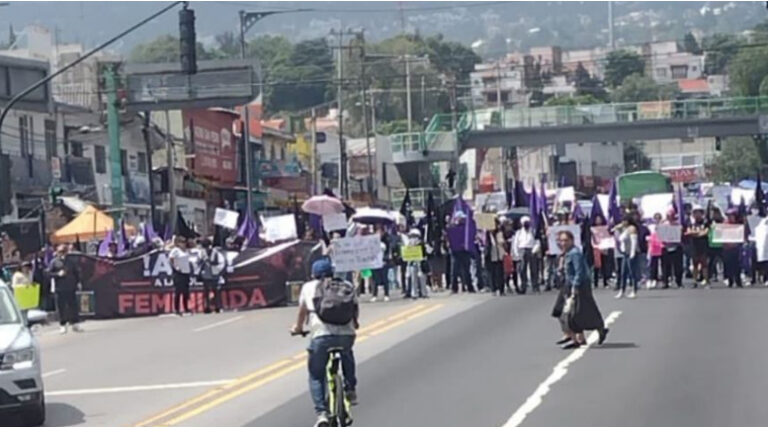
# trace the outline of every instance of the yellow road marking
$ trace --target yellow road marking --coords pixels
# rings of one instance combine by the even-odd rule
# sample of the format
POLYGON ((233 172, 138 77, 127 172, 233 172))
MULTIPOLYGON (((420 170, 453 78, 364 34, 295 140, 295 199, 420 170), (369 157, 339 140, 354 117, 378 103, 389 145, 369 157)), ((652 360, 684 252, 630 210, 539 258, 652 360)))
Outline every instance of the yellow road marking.
MULTIPOLYGON (((172 426, 191 418, 230 400, 289 374, 304 366, 307 355, 305 351, 290 357, 283 359, 257 371, 239 378, 225 385, 213 389, 179 404, 134 425, 131 427, 146 427, 160 420, 176 415, 173 419, 157 425, 162 426, 172 426), (186 412, 182 412, 191 406, 223 393, 224 394, 211 401, 186 412), (246 384, 265 374, 269 375, 250 384, 246 384), (238 389, 227 392, 234 388, 238 389)), ((443 304, 434 305, 430 307, 423 304, 419 304, 366 326, 358 331, 357 344, 371 337, 392 329, 411 320, 441 308, 443 304)))

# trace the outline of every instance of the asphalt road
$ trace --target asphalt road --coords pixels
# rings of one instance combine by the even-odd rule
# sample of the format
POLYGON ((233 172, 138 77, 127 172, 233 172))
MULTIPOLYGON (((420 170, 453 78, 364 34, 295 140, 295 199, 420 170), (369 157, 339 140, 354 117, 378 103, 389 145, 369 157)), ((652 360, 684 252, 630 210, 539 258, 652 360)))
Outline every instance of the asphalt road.
MULTIPOLYGON (((555 294, 497 297, 486 295, 437 296, 428 300, 364 304, 363 328, 357 347, 360 405, 354 409, 355 425, 367 427, 402 426, 479 426, 498 427, 571 425, 576 427, 623 426, 762 426, 768 424, 768 406, 762 402, 768 374, 763 361, 768 345, 761 332, 768 292, 765 288, 740 289, 695 289, 642 291, 636 300, 615 300, 611 291, 596 292, 603 315, 612 322, 607 345, 566 352, 553 345, 559 334, 557 322, 549 316, 555 294)), ((50 426, 217 426, 284 427, 311 426, 314 419, 306 382, 304 340, 287 337, 286 330, 295 315, 291 308, 218 315, 89 322, 83 335, 58 336, 45 329, 41 334, 50 426)))

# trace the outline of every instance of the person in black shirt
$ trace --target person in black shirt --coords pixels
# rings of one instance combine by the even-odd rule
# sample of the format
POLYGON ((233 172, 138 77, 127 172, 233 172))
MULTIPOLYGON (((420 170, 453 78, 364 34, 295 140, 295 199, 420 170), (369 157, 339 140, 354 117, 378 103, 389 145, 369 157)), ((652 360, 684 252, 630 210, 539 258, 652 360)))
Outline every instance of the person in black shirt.
POLYGON ((68 325, 72 326, 73 331, 77 332, 81 332, 78 306, 76 293, 80 282, 80 274, 79 267, 76 260, 68 255, 68 245, 60 245, 57 249, 57 253, 50 265, 49 272, 55 284, 55 288, 56 302, 62 334, 66 334, 68 330, 68 325))
POLYGON ((691 254, 693 265, 693 270, 694 288, 700 282, 702 286, 708 286, 708 258, 709 244, 708 240, 709 230, 709 224, 704 215, 704 209, 700 206, 694 206, 693 211, 692 224, 686 232, 686 236, 690 239, 691 247, 691 254))

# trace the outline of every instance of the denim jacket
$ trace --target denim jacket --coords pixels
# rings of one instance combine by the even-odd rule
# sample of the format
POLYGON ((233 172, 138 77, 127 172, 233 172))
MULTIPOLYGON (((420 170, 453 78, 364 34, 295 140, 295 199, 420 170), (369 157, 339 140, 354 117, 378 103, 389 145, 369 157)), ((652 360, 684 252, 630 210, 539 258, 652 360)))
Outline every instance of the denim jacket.
POLYGON ((575 246, 566 253, 565 258, 564 272, 565 272, 566 285, 575 288, 583 286, 590 286, 590 278, 585 258, 581 250, 575 246))

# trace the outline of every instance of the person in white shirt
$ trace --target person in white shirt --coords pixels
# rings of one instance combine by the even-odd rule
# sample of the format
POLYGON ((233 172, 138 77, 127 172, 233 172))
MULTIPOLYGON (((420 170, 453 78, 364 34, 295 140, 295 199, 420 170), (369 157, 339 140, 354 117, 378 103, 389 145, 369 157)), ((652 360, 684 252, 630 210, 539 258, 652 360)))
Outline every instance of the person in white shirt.
POLYGON ((23 262, 19 268, 12 276, 12 288, 19 288, 27 286, 31 286, 33 284, 31 276, 31 262, 23 262))
POLYGON ((185 312, 191 313, 191 307, 189 307, 190 291, 190 277, 192 273, 192 267, 190 255, 185 238, 178 236, 175 240, 175 245, 169 255, 170 262, 173 269, 174 295, 174 306, 177 314, 181 316, 185 312))
POLYGON ((521 218, 521 227, 514 236, 512 246, 512 250, 515 255, 521 259, 521 269, 520 273, 521 285, 520 293, 525 295, 530 277, 532 289, 538 289, 539 285, 539 259, 535 249, 540 248, 531 226, 531 220, 527 215, 521 218))

